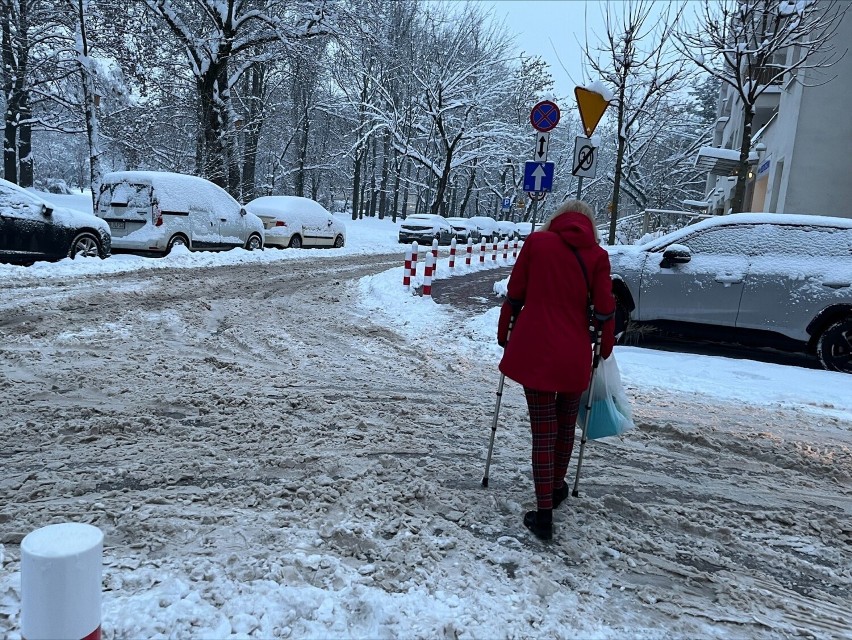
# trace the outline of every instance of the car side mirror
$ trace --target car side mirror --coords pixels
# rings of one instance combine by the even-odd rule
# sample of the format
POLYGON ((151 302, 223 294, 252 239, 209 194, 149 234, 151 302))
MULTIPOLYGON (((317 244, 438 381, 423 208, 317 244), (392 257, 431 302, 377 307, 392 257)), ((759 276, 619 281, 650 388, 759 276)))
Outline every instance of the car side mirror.
POLYGON ((42 204, 41 211, 42 215, 46 217, 50 217, 51 216, 53 212, 53 208, 49 207, 45 204, 42 204))
POLYGON ((245 216, 247 213, 246 209, 243 207, 241 207, 240 210, 240 214, 241 216, 245 216))
POLYGON ((674 265, 679 264, 685 264, 691 261, 691 252, 688 247, 681 245, 671 245, 663 252, 663 258, 660 264, 661 268, 670 268, 674 265))

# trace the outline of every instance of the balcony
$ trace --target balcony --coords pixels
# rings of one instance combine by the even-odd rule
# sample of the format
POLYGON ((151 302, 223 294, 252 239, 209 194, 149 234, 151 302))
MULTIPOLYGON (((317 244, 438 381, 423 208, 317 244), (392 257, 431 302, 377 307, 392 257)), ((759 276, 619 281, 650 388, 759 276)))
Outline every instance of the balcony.
MULTIPOLYGON (((700 170, 706 171, 710 174, 728 176, 736 172, 739 166, 739 160, 740 154, 739 150, 705 146, 700 148, 695 161, 695 167, 700 170)), ((755 151, 751 151, 748 160, 751 165, 758 161, 758 155, 755 151)))

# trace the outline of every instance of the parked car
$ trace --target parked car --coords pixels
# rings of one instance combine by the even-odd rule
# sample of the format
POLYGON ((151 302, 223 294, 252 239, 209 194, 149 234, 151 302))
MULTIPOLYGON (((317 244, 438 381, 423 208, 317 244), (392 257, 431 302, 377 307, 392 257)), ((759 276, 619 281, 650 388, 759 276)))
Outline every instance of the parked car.
POLYGON ((499 231, 496 220, 487 216, 474 216, 468 219, 472 223, 476 225, 482 237, 485 238, 486 242, 492 242, 499 238, 499 231))
POLYGON ((193 250, 225 250, 237 247, 253 250, 263 248, 264 229, 261 220, 247 211, 222 188, 200 177, 164 172, 138 171, 123 171, 105 174, 95 206, 95 213, 107 222, 112 232, 114 249, 139 252, 166 254, 176 245, 184 245, 193 250))
POLYGON ((345 245, 345 226, 331 215, 324 207, 315 201, 307 198, 294 196, 262 196, 246 204, 246 209, 261 219, 265 229, 265 246, 300 248, 319 247, 329 247, 340 248, 345 245))
POLYGON ((515 223, 508 221, 497 221, 497 225, 500 239, 514 239, 518 238, 515 223))
POLYGON ((516 228, 517 237, 520 239, 525 239, 529 236, 532 231, 532 222, 518 222, 515 224, 516 228))
POLYGON ((473 244, 480 243, 481 234, 475 223, 471 223, 469 219, 461 217, 449 217, 447 220, 455 230, 457 242, 466 244, 469 238, 473 244))
POLYGON ((663 330, 709 339, 815 353, 826 369, 852 373, 852 219, 804 215, 749 213, 715 217, 662 236, 642 245, 610 248, 614 292, 620 321, 647 323, 663 330))
POLYGON ((96 257, 105 258, 111 254, 111 237, 108 225, 92 214, 54 205, 35 194, 10 182, 0 179, 0 261, 22 264, 26 264, 39 260, 56 260, 68 257, 96 257))
POLYGON ((456 233, 451 224, 442 216, 431 214, 417 214, 409 216, 400 223, 399 242, 404 243, 409 243, 413 241, 424 244, 431 244, 434 239, 438 239, 439 244, 448 246, 456 233))

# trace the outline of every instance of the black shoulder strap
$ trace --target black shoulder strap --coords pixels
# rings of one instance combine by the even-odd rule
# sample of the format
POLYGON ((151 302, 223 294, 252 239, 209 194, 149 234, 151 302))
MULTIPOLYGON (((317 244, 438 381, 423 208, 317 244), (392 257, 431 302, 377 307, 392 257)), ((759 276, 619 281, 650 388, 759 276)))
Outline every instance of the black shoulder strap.
POLYGON ((587 290, 587 299, 589 303, 590 309, 593 309, 591 287, 586 267, 577 250, 574 246, 563 240, 564 244, 571 250, 577 260, 582 271, 587 290))
POLYGON ((594 305, 590 283, 586 267, 578 252, 575 247, 565 242, 565 243, 576 257, 580 265, 587 288, 587 301, 589 309, 590 319, 593 318, 599 322, 603 323, 614 315, 614 313, 606 314, 600 314, 596 312, 594 305))

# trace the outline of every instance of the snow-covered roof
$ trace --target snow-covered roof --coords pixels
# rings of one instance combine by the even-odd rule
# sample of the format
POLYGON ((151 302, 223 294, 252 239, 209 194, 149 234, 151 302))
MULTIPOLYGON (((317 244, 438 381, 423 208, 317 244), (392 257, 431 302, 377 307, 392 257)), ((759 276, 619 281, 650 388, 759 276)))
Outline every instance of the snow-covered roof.
POLYGON ((209 181, 196 176, 167 172, 145 171, 120 171, 105 174, 102 184, 116 183, 121 181, 152 186, 161 209, 166 210, 189 211, 191 207, 200 207, 213 211, 237 208, 241 206, 225 190, 209 181))
MULTIPOLYGON (((722 175, 729 174, 736 170, 739 164, 740 153, 739 150, 714 147, 710 146, 702 146, 699 150, 695 162, 695 167, 713 174, 718 174, 722 175)), ((754 150, 749 153, 748 161, 751 163, 758 161, 758 155, 754 150)))

